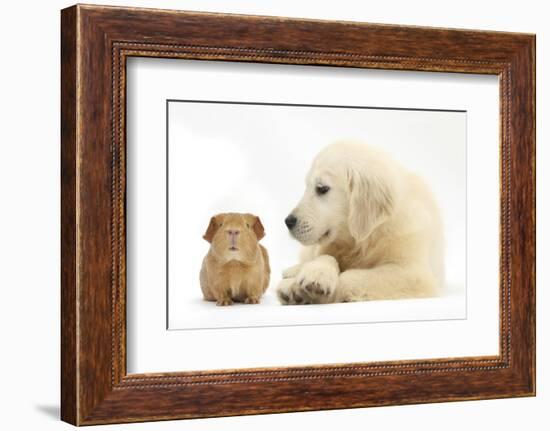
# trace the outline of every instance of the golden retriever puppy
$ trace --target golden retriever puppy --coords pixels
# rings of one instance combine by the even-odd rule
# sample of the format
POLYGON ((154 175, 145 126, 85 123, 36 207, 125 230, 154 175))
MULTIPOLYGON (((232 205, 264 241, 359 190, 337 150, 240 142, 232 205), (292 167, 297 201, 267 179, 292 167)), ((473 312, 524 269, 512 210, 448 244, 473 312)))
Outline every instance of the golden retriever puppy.
POLYGON ((203 260, 200 276, 200 283, 204 298, 208 301, 216 301, 217 305, 231 305, 235 301, 250 304, 257 304, 268 286, 270 277, 270 268, 267 250, 258 241, 265 236, 264 228, 259 218, 251 214, 223 213, 212 217, 203 238, 211 243, 209 251, 203 260))
POLYGON ((306 190, 301 200, 285 221, 292 236, 305 246, 302 251, 300 263, 284 271, 282 280, 277 288, 277 294, 281 304, 327 303, 429 297, 437 295, 444 280, 443 229, 439 210, 428 186, 420 177, 408 171, 382 151, 359 143, 339 142, 324 148, 316 157, 306 178, 306 190))

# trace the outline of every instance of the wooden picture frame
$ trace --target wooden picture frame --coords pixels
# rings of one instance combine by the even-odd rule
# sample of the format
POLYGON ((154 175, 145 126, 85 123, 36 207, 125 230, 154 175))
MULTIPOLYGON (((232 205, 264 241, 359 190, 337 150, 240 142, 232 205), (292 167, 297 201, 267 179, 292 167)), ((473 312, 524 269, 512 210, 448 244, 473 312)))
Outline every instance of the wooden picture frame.
POLYGON ((80 425, 360 407, 525 396, 535 395, 535 35, 525 34, 384 25, 159 10, 77 5, 61 11, 61 189, 62 227, 61 420, 80 425), (500 183, 500 354, 495 356, 236 370, 142 374, 126 374, 125 149, 125 63, 129 56, 135 56, 350 67, 401 70, 454 72, 498 75, 500 79, 500 183))

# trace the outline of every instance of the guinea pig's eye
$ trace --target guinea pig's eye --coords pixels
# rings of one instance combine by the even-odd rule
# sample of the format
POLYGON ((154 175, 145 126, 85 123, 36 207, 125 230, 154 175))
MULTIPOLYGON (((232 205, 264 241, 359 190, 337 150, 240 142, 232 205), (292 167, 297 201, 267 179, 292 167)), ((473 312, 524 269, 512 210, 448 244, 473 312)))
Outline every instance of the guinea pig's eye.
POLYGON ((250 228, 250 224, 248 223, 246 223, 246 227, 249 228, 250 228))
POLYGON ((330 189, 330 187, 325 185, 319 184, 316 187, 316 193, 319 195, 323 195, 327 193, 330 189))
POLYGON ((219 225, 219 227, 222 227, 223 226, 223 222, 220 222, 219 225))

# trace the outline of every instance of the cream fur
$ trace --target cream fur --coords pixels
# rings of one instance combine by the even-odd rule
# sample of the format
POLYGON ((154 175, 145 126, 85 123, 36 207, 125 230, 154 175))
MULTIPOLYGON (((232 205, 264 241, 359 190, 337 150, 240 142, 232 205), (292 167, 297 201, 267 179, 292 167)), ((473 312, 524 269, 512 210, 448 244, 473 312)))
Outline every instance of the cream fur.
POLYGON ((276 290, 282 304, 326 303, 428 297, 438 295, 444 281, 443 229, 439 210, 428 186, 420 177, 408 171, 382 151, 363 144, 351 142, 340 142, 328 146, 317 155, 306 178, 306 191, 292 214, 297 217, 297 224, 291 231, 292 235, 304 245, 299 263, 283 272, 283 279, 276 290), (315 188, 321 185, 331 188, 326 194, 319 195, 315 188))

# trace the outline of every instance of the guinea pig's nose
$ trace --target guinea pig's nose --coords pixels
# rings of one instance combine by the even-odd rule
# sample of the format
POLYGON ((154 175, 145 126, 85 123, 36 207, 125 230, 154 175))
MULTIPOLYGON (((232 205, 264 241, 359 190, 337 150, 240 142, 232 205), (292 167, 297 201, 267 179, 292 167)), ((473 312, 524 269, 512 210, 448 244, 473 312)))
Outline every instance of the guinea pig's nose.
POLYGON ((292 214, 291 214, 287 216, 285 220, 285 223, 288 229, 290 230, 294 228, 297 222, 297 218, 292 214))
POLYGON ((240 231, 238 230, 227 230, 227 233, 231 236, 235 236, 239 235, 240 231))

